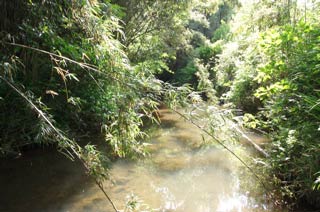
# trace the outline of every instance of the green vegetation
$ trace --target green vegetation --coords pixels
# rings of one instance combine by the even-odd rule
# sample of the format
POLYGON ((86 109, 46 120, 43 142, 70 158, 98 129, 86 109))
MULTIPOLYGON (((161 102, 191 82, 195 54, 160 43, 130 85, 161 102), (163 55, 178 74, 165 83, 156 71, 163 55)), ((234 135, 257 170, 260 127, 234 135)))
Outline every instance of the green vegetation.
POLYGON ((320 26, 317 19, 319 15, 319 3, 313 3, 305 1, 280 1, 276 3, 271 1, 259 1, 254 3, 244 5, 229 23, 230 31, 229 39, 222 47, 223 51, 219 56, 218 63, 215 69, 217 77, 216 84, 223 99, 246 112, 245 119, 247 126, 268 132, 271 138, 271 142, 267 147, 270 157, 266 159, 263 168, 268 176, 274 179, 275 193, 281 196, 288 204, 307 203, 319 208, 319 180, 320 160, 319 155, 320 146, 318 141, 319 135, 319 96, 318 92, 319 82, 319 44, 320 26))
POLYGON ((143 129, 145 118, 158 122, 155 112, 160 104, 166 103, 170 108, 188 102, 198 102, 200 96, 210 104, 216 104, 218 100, 233 108, 244 110, 244 120, 247 127, 264 131, 270 135, 271 141, 265 148, 269 155, 258 168, 263 170, 266 179, 272 179, 273 194, 280 196, 289 207, 307 203, 314 207, 320 207, 320 145, 318 141, 320 121, 320 25, 318 19, 320 15, 320 4, 315 1, 300 0, 282 1, 261 0, 257 1, 217 0, 175 0, 169 1, 153 0, 92 0, 82 1, 50 0, 8 1, 0 0, 0 147, 0 155, 5 156, 16 156, 25 149, 46 145, 53 145, 70 157, 78 157, 100 185, 105 176, 104 162, 109 158, 118 157, 134 158, 145 155, 143 139, 146 135, 143 129), (75 141, 84 134, 97 135, 105 139, 103 151, 99 152, 94 145, 82 144, 75 141))

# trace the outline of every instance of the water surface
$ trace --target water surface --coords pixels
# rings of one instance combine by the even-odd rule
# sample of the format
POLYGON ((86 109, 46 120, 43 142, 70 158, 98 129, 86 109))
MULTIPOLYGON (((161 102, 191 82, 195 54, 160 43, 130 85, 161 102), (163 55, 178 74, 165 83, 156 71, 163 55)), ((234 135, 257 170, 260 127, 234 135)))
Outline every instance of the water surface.
MULTIPOLYGON (((226 151, 214 145, 203 147, 203 141, 202 132, 191 124, 186 122, 177 115, 172 113, 168 110, 164 109, 160 111, 162 121, 161 125, 151 138, 149 147, 150 157, 136 161, 117 160, 110 169, 110 173, 112 180, 105 183, 106 190, 119 209, 124 209, 127 201, 134 198, 140 206, 139 211, 178 211, 182 212, 251 211, 268 211, 265 205, 260 203, 250 196, 249 192, 239 188, 239 170, 240 164, 226 151)), ((86 212, 113 211, 110 205, 95 184, 85 174, 81 164, 72 162, 53 151, 43 150, 38 150, 19 159, 2 161, 0 165, 1 169, 0 180, 0 211, 7 212, 29 211, 86 212)))

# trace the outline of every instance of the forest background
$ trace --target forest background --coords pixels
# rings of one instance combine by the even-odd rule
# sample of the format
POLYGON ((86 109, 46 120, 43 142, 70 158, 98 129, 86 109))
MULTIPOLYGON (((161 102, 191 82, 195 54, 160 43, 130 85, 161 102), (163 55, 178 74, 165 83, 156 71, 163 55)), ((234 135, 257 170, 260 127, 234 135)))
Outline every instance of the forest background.
POLYGON ((257 160, 256 166, 273 185, 272 193, 278 195, 288 207, 306 203, 319 209, 320 197, 320 129, 320 2, 310 0, 261 0, 249 1, 227 0, 172 0, 168 1, 152 0, 83 0, 79 1, 55 0, 18 0, 12 1, 0 0, 0 7, 0 112, 0 152, 3 157, 15 157, 30 148, 52 145, 70 158, 77 157, 84 163, 90 173, 100 182, 105 176, 104 162, 117 157, 134 158, 145 155, 143 138, 145 134, 143 124, 146 118, 158 122, 154 113, 162 103, 172 108, 190 101, 197 102, 201 98, 211 104, 224 103, 227 107, 241 109, 244 113, 243 121, 246 127, 264 132, 270 136, 271 141, 265 148, 271 157, 257 160), (94 145, 77 142, 85 134, 100 136, 104 140, 105 146, 98 151, 94 145))

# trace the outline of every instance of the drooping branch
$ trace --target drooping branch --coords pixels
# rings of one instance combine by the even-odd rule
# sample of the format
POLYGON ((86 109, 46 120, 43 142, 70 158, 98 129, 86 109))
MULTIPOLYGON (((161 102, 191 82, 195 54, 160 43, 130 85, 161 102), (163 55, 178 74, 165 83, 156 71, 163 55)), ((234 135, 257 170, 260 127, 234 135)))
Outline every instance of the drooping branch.
POLYGON ((56 54, 51 52, 47 51, 37 48, 21 44, 5 42, 6 41, 0 41, 0 43, 2 43, 6 45, 16 46, 19 47, 32 50, 35 51, 52 56, 58 58, 68 61, 68 62, 76 64, 83 68, 85 68, 92 71, 101 73, 100 72, 98 69, 98 67, 91 64, 81 62, 77 61, 74 60, 65 56, 56 54))
MULTIPOLYGON (((90 167, 86 160, 85 160, 81 154, 81 150, 82 148, 75 142, 65 136, 59 129, 54 126, 52 122, 43 111, 36 106, 31 99, 30 99, 12 83, 10 82, 2 76, 0 76, 1 81, 2 80, 12 89, 19 95, 34 109, 41 119, 43 119, 48 126, 54 131, 58 138, 56 139, 61 139, 64 141, 63 145, 63 149, 68 152, 69 155, 72 159, 75 154, 77 157, 82 163, 85 168, 88 172, 90 171, 90 167), (72 152, 71 154, 68 149, 69 148, 70 148, 72 152)), ((103 187, 102 183, 94 176, 91 176, 94 180, 96 184, 103 193, 110 203, 115 211, 115 212, 119 212, 114 203, 110 197, 106 192, 103 187)))

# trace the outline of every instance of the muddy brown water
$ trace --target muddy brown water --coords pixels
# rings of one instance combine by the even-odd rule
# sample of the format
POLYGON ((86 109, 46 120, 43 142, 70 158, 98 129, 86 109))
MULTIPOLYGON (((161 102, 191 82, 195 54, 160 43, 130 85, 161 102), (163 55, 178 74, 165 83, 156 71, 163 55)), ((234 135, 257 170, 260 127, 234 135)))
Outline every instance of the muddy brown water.
MULTIPOLYGON (((163 108, 161 112, 162 124, 152 136, 149 147, 150 157, 136 161, 129 161, 121 160, 115 161, 110 169, 110 173, 112 180, 105 183, 106 190, 119 209, 124 209, 127 201, 134 198, 140 207, 137 211, 160 211, 203 212, 230 211, 234 212, 255 211, 273 211, 266 205, 260 202, 261 198, 253 197, 246 191, 240 188, 239 163, 224 150, 216 146, 200 147, 203 140, 199 130, 176 115, 163 108)), ((94 212, 113 211, 109 203, 94 183, 86 175, 81 165, 77 162, 73 162, 53 150, 37 150, 30 153, 26 153, 20 158, 0 161, 0 212, 41 211, 48 212, 94 212)), ((257 183, 252 180, 252 184, 257 183)))

